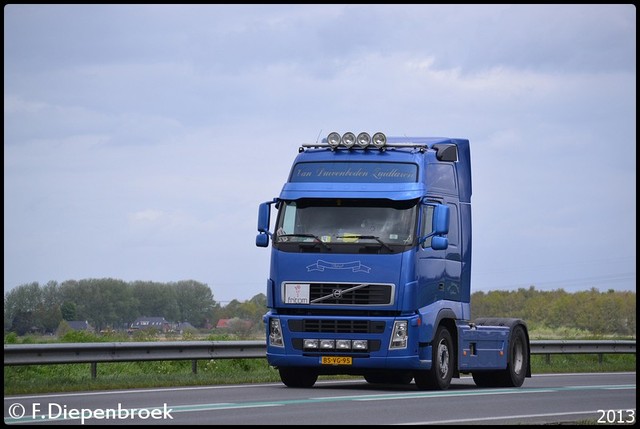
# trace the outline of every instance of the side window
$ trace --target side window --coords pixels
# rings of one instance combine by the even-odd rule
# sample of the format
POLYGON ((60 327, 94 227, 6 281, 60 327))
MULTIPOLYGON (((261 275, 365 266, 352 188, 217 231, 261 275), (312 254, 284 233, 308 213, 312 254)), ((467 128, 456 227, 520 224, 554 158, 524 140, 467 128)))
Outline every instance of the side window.
MULTIPOLYGON (((433 217, 434 207, 429 205, 423 207, 421 231, 421 236, 429 235, 433 230, 433 217)), ((422 244, 422 248, 430 248, 431 246, 432 237, 428 237, 422 244)))
POLYGON ((297 231, 295 230, 296 210, 297 212, 295 203, 291 203, 285 206, 284 219, 283 217, 282 225, 283 233, 291 234, 297 231))
POLYGON ((454 204, 448 204, 450 212, 449 232, 447 236, 450 245, 457 246, 459 245, 459 222, 457 206, 454 204))
POLYGON ((427 182, 430 183, 430 189, 439 190, 453 194, 457 194, 457 189, 453 165, 449 164, 429 164, 426 170, 427 178, 427 182))

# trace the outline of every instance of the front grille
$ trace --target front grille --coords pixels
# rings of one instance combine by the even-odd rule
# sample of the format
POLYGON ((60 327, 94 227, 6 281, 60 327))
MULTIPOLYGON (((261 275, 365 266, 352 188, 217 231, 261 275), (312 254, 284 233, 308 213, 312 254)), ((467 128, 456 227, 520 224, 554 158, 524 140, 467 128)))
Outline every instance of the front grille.
POLYGON ((353 320, 314 319, 305 319, 303 320, 289 320, 288 323, 289 330, 293 332, 318 333, 342 333, 375 334, 383 333, 385 329, 385 321, 353 320))
POLYGON ((351 284, 347 283, 310 283, 310 303, 313 305, 387 305, 392 304, 393 296, 393 285, 387 284, 366 284, 364 285, 356 283, 351 284))

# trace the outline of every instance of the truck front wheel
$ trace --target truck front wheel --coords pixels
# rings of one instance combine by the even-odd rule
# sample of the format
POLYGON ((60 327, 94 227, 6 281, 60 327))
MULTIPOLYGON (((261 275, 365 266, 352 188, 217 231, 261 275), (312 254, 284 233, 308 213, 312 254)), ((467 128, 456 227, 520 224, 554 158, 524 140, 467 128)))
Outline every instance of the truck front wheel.
POLYGON ((436 332, 432 346, 432 368, 429 370, 422 370, 414 372, 414 380, 419 390, 445 390, 449 388, 453 374, 455 362, 454 358, 455 352, 451 335, 447 328, 443 326, 439 326, 436 332))
POLYGON ((287 387, 300 388, 305 388, 312 387, 317 380, 318 374, 309 369, 293 367, 287 367, 283 368, 279 368, 279 373, 281 380, 287 387))

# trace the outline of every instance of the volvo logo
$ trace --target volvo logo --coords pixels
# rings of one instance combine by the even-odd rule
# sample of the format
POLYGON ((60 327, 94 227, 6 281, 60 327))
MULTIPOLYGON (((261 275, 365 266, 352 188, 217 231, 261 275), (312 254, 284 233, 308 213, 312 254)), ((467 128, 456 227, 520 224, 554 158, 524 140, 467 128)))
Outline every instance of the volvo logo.
POLYGON ((332 293, 333 298, 338 299, 342 298, 342 290, 340 289, 334 289, 333 288, 332 293))

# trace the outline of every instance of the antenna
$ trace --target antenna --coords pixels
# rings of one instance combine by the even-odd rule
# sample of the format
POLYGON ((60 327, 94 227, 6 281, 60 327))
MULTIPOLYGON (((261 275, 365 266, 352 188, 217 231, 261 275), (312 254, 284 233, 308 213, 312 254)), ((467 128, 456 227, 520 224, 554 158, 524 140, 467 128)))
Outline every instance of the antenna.
POLYGON ((319 139, 322 133, 322 129, 321 129, 316 140, 316 144, 318 144, 319 139))

